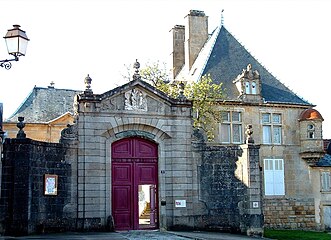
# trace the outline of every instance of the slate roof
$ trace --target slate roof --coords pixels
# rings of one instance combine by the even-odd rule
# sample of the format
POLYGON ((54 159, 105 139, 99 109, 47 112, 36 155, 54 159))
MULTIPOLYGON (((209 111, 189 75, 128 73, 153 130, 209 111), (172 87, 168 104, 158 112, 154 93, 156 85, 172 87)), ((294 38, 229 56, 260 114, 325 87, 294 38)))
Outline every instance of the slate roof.
POLYGON ((17 110, 9 118, 4 121, 9 122, 17 122, 18 117, 20 116, 24 117, 24 122, 37 123, 43 123, 51 121, 68 112, 73 113, 73 108, 74 96, 82 91, 73 90, 67 89, 57 89, 53 87, 44 88, 40 87, 34 87, 32 91, 17 110))
MULTIPOLYGON (((190 71, 189 76, 190 79, 197 80, 202 76, 209 73, 215 83, 223 83, 228 100, 236 100, 240 93, 232 82, 247 66, 248 64, 252 64, 252 70, 257 70, 260 74, 262 85, 262 96, 266 102, 283 103, 305 105, 313 105, 298 96, 284 85, 262 66, 227 30, 223 25, 214 31, 197 58, 190 71)), ((179 74, 180 78, 184 76, 179 74)))

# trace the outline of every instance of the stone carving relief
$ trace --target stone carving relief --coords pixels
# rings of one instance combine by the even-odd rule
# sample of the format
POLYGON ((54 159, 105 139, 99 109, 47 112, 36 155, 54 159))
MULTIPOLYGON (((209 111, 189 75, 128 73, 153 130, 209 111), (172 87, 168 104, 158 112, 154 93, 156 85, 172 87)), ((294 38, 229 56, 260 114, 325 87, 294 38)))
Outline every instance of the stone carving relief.
POLYGON ((107 99, 107 100, 102 101, 101 105, 101 109, 104 110, 115 110, 115 105, 112 101, 111 99, 107 99))
POLYGON ((67 124, 67 128, 63 129, 61 132, 61 140, 76 139, 77 139, 78 135, 78 129, 76 124, 70 125, 72 124, 67 124))
POLYGON ((125 93, 125 110, 148 111, 147 110, 147 104, 146 93, 143 92, 138 89, 133 89, 125 93))

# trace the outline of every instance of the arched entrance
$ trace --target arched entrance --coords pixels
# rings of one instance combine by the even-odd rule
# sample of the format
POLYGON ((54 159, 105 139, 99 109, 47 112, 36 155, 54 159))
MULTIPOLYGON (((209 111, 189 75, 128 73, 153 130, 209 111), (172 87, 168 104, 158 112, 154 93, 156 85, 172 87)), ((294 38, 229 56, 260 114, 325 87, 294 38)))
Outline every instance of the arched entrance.
POLYGON ((140 138, 135 137, 133 138, 127 138, 117 141, 112 144, 112 213, 116 230, 149 229, 154 229, 158 228, 158 197, 157 193, 158 179, 158 147, 156 143, 140 138))

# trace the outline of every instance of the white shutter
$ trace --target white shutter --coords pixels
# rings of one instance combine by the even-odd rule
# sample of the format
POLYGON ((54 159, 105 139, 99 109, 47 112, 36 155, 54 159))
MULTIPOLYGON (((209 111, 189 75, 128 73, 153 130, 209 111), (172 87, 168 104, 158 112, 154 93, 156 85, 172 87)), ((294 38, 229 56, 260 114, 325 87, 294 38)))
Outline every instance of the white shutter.
POLYGON ((265 195, 273 195, 274 190, 273 189, 273 163, 272 159, 264 159, 264 175, 265 195))
POLYGON ((284 166, 283 159, 264 159, 264 177, 265 195, 284 195, 285 193, 284 169, 284 166))
POLYGON ((321 175, 321 183, 322 191, 330 191, 330 172, 322 172, 321 175))
POLYGON ((283 195, 285 194, 284 179, 284 175, 283 160, 281 159, 274 159, 275 168, 274 171, 274 195, 283 195))

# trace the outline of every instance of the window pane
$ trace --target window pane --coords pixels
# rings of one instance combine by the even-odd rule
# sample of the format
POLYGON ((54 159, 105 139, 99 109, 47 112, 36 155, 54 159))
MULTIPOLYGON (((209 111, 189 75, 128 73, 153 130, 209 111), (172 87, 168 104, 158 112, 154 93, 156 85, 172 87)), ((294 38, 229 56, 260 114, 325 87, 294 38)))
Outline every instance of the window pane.
POLYGON ((280 124, 281 122, 281 115, 279 114, 274 114, 272 115, 273 123, 277 123, 280 124))
POLYGON ((271 143, 271 126, 263 126, 263 143, 271 143))
POLYGON ((224 121, 228 121, 226 122, 230 121, 230 112, 221 112, 221 119, 224 121))
POLYGON ((221 124, 221 142, 224 142, 229 143, 230 141, 230 124, 221 124))
POLYGON ((275 164, 275 170, 283 170, 283 164, 282 166, 283 160, 278 159, 277 161, 277 159, 273 161, 276 161, 274 162, 275 164))
POLYGON ((270 114, 262 114, 262 122, 265 123, 270 123, 270 114))
POLYGON ((248 82, 245 83, 245 88, 246 94, 250 94, 251 93, 250 90, 250 83, 248 82))
POLYGON ((242 141, 242 126, 239 124, 234 124, 233 127, 233 142, 236 143, 241 143, 242 141))
POLYGON ((254 82, 252 82, 252 94, 257 94, 256 87, 256 83, 254 82))
POLYGON ((273 143, 280 144, 281 142, 281 127, 273 127, 273 143))
POLYGON ((265 167, 264 165, 265 170, 273 170, 273 160, 267 159, 265 159, 265 167))
POLYGON ((310 124, 307 126, 308 131, 309 130, 314 130, 314 125, 310 124))
POLYGON ((232 112, 232 121, 237 122, 241 122, 241 113, 239 112, 232 112))

